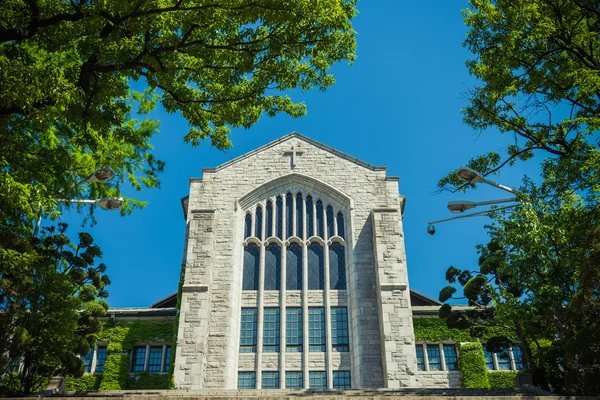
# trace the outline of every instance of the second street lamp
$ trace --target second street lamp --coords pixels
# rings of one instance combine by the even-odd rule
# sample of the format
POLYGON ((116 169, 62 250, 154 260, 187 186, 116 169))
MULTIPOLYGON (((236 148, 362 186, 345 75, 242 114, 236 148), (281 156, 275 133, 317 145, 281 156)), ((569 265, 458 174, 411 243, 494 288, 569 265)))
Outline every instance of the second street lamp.
POLYGON ((503 199, 487 201, 479 202, 464 200, 453 201, 449 201, 447 205, 448 210, 454 213, 461 213, 467 210, 469 210, 479 206, 491 205, 504 203, 515 202, 519 201, 515 198, 506 198, 508 199, 503 199))

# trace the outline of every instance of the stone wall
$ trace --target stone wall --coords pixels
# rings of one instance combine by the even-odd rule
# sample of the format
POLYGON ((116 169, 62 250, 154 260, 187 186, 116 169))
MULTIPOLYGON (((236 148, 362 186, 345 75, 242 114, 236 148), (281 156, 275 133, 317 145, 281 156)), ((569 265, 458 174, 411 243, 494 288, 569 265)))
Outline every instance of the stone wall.
POLYGON ((418 371, 417 375, 422 384, 423 387, 428 388, 458 388, 460 384, 460 372, 456 371, 418 371))

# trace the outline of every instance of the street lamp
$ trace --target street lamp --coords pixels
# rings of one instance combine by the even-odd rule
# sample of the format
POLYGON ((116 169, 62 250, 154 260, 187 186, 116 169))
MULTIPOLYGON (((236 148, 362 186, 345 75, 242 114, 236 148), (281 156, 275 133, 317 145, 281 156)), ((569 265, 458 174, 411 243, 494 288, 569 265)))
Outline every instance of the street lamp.
POLYGON ((430 235, 434 235, 436 232, 434 224, 455 220, 458 219, 473 217, 478 216, 489 216, 493 213, 499 211, 519 206, 520 204, 515 204, 513 205, 505 206, 473 213, 461 215, 444 219, 428 222, 427 233, 430 235))
POLYGON ((111 168, 107 166, 97 170, 89 176, 84 180, 79 183, 80 184, 84 182, 92 183, 99 182, 104 182, 113 178, 115 174, 114 170, 111 168))
POLYGON ((456 174, 458 178, 467 183, 485 183, 492 186, 508 192, 512 194, 518 194, 515 190, 511 188, 497 183, 489 180, 484 177, 479 173, 472 169, 464 166, 459 168, 456 174))
POLYGON ((508 199, 503 199, 487 201, 479 202, 465 200, 453 201, 449 201, 447 205, 448 210, 454 213, 461 213, 467 210, 469 210, 479 206, 490 205, 513 202, 519 201, 515 198, 506 198, 508 199))
POLYGON ((112 197, 110 198, 105 198, 93 200, 89 200, 85 199, 84 200, 74 199, 56 199, 56 201, 83 204, 87 204, 96 205, 104 209, 109 210, 118 210, 122 207, 124 203, 124 199, 120 198, 112 197))

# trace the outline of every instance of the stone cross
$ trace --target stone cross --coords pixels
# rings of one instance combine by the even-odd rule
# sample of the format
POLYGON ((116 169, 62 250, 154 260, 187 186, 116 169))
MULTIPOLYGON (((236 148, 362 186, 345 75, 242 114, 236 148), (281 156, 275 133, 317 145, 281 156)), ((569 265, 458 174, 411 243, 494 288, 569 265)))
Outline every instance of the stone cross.
POLYGON ((290 156, 290 169, 293 169, 296 165, 296 156, 299 156, 303 154, 303 150, 302 152, 297 145, 297 147, 292 146, 292 148, 288 151, 284 152, 283 156, 290 156))

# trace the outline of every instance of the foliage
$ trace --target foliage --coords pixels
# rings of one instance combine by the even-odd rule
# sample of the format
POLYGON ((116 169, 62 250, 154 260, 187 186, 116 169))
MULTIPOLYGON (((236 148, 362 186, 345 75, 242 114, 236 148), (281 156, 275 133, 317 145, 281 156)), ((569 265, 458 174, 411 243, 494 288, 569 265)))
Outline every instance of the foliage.
MULTIPOLYGON (((351 22, 356 13, 355 0, 328 0, 316 2, 305 0, 278 1, 224 0, 210 3, 199 0, 125 1, 109 0, 39 1, 4 1, 0 6, 0 218, 8 228, 25 234, 41 210, 56 217, 58 207, 56 199, 100 198, 119 195, 122 186, 127 183, 138 189, 159 186, 158 176, 165 166, 153 154, 150 138, 158 129, 158 121, 133 118, 134 113, 148 114, 158 101, 168 113, 180 113, 191 127, 183 139, 195 146, 208 137, 211 144, 222 150, 231 146, 228 136, 231 127, 249 128, 264 114, 272 116, 282 112, 296 118, 307 113, 304 105, 278 93, 296 88, 325 90, 336 82, 328 70, 338 61, 354 61, 355 37, 351 22), (106 164, 118 173, 113 183, 81 186, 75 184, 106 164)), ((123 214, 142 206, 142 202, 127 199, 123 214)))
POLYGON ((488 372, 488 378, 491 388, 516 388, 516 376, 520 373, 517 371, 496 371, 492 372, 488 372))
POLYGON ((476 341, 479 339, 487 340, 493 337, 502 335, 510 337, 513 333, 513 329, 507 329, 503 327, 491 327, 483 333, 479 332, 477 329, 469 330, 448 327, 444 320, 437 318, 413 318, 415 340, 420 341, 440 342, 441 341, 470 342, 476 341))
POLYGON ((145 370, 144 372, 127 377, 127 381, 126 385, 127 389, 131 390, 148 389, 165 389, 169 388, 170 384, 170 376, 167 374, 153 374, 145 370))
POLYGON ((99 390, 102 375, 90 374, 86 374, 78 378, 70 378, 70 377, 66 379, 66 391, 85 392, 90 391, 94 391, 99 390))
POLYGON ((458 362, 461 373, 461 386, 467 388, 490 388, 490 383, 488 379, 488 373, 486 369, 485 360, 482 345, 476 341, 471 343, 466 343, 460 346, 458 362))
POLYGON ((118 354, 108 354, 106 359, 103 373, 99 388, 101 390, 118 390, 125 389, 129 372, 130 358, 127 354, 118 354))
MULTIPOLYGON (((67 224, 59 223, 57 228, 45 228, 43 238, 23 239, 0 230, 0 264, 2 268, 0 279, 0 352, 3 356, 0 362, 2 372, 6 372, 10 360, 21 360, 23 366, 16 389, 16 393, 28 394, 43 380, 58 373, 79 376, 83 373, 83 364, 78 356, 87 354, 96 339, 95 335, 100 329, 99 317, 105 314, 108 304, 102 299, 108 296, 106 286, 111 282, 105 274, 106 266, 102 264, 95 265, 96 259, 102 256, 100 248, 94 244, 92 237, 86 233, 80 233, 76 243, 72 243, 66 234, 67 224)), ((9 388, 3 384, 3 389, 9 388)))

